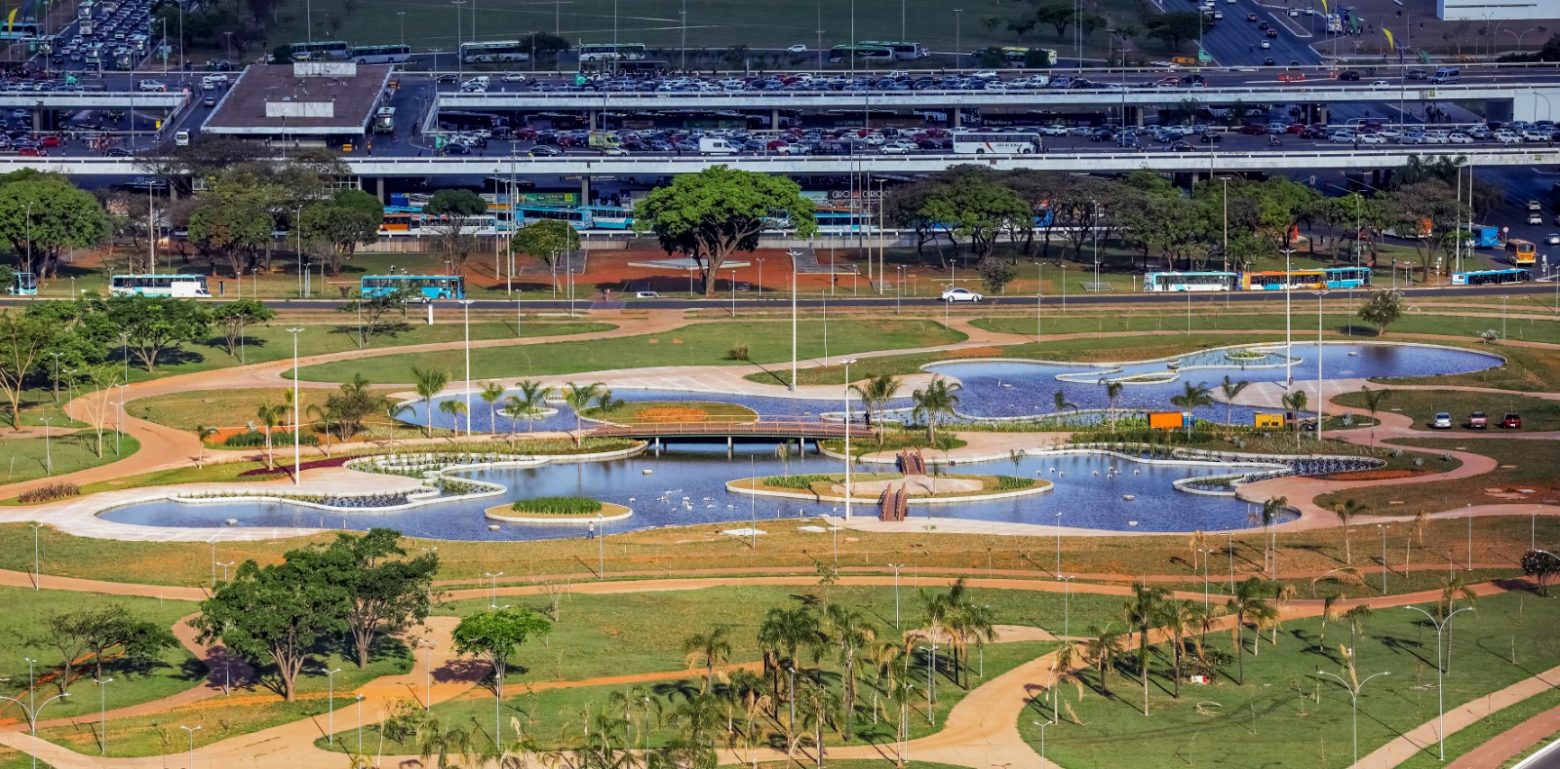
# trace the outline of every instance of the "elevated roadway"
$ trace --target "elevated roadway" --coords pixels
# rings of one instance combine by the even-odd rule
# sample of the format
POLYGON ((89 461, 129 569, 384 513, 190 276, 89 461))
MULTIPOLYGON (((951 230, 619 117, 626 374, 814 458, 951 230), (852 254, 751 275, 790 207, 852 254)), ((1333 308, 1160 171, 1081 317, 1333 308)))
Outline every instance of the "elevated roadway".
POLYGON ((0 91, 0 108, 79 110, 85 109, 176 109, 184 105, 188 97, 180 91, 0 91))

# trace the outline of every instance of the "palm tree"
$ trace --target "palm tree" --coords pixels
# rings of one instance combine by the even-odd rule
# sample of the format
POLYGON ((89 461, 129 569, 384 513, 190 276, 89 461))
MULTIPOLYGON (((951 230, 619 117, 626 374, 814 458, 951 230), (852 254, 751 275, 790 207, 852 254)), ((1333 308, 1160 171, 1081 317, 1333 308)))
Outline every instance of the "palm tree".
POLYGON ((852 717, 854 712, 860 675, 860 658, 865 648, 876 639, 877 629, 858 611, 834 602, 827 607, 825 621, 839 653, 838 660, 842 667, 841 674, 843 689, 845 719, 844 736, 849 741, 852 717))
POLYGON ((323 428, 324 438, 320 443, 321 450, 329 457, 331 426, 339 421, 339 411, 328 398, 324 404, 312 404, 307 407, 306 412, 311 421, 318 421, 323 428))
POLYGON ((1140 581, 1132 586, 1133 594, 1123 606, 1123 617, 1129 629, 1135 629, 1139 635, 1138 664, 1144 699, 1143 703, 1144 715, 1148 715, 1148 658, 1150 647, 1148 640, 1149 633, 1159 622, 1168 593, 1162 588, 1151 588, 1140 581))
POLYGON ((1344 501, 1334 507, 1334 511, 1338 516, 1343 525, 1345 541, 1346 563, 1352 565, 1352 551, 1350 537, 1350 521, 1357 516, 1365 514, 1369 511, 1369 507, 1351 498, 1344 501))
MULTIPOLYGON (((537 416, 545 407, 547 397, 551 390, 550 386, 531 380, 523 380, 517 383, 518 395, 511 395, 508 402, 511 406, 517 402, 524 408, 521 415, 528 418, 528 432, 533 431, 537 416)), ((511 416, 512 420, 520 416, 511 416)))
POLYGON ((439 402, 439 410, 444 413, 451 415, 453 429, 458 436, 460 419, 467 412, 467 408, 465 404, 462 400, 452 398, 439 402))
POLYGON ((1053 394, 1053 404, 1057 414, 1067 410, 1077 410, 1076 404, 1068 401, 1063 390, 1058 389, 1053 394))
POLYGON ((257 407, 256 416, 265 426, 265 441, 267 469, 275 469, 273 450, 272 437, 273 430, 286 417, 287 409, 286 404, 272 404, 268 402, 257 407))
POLYGON ((840 729, 838 715, 841 705, 840 696, 830 688, 819 683, 806 687, 798 701, 801 706, 804 727, 812 730, 815 749, 815 766, 821 769, 825 768, 825 756, 826 750, 824 734, 827 729, 840 729))
POLYGON ((690 668, 702 663, 705 669, 705 680, 701 693, 708 693, 713 689, 716 673, 716 668, 726 663, 729 659, 732 652, 732 645, 727 635, 726 626, 715 625, 707 633, 697 633, 684 639, 683 650, 690 668))
POLYGON ((203 466, 203 451, 206 440, 219 432, 217 428, 209 425, 198 425, 195 429, 198 441, 197 446, 197 467, 203 466))
POLYGON ((1171 404, 1181 409, 1189 411, 1198 407, 1211 406, 1214 402, 1211 393, 1211 389, 1204 383, 1199 382, 1195 385, 1189 382, 1183 382, 1183 393, 1172 396, 1169 400, 1171 404))
POLYGON ((501 384, 494 382, 485 382, 479 392, 479 396, 487 405, 489 413, 489 432, 496 432, 496 404, 503 397, 505 390, 501 384))
POLYGON ((604 392, 610 397, 610 391, 606 390, 604 384, 600 382, 583 385, 570 382, 566 386, 563 393, 565 400, 575 413, 577 428, 575 432, 576 445, 583 445, 583 419, 581 412, 589 408, 599 400, 604 392))
POLYGON ((1338 613, 1336 609, 1336 604, 1340 597, 1339 593, 1330 593, 1322 598, 1322 609, 1320 615, 1320 625, 1317 648, 1318 652, 1325 650, 1325 632, 1328 621, 1338 619, 1338 613))
MULTIPOLYGON (((901 383, 892 374, 870 375, 863 385, 854 384, 849 388, 858 394, 870 424, 876 426, 879 422, 875 414, 897 396, 901 383)), ((878 435, 880 446, 885 436, 880 431, 878 435)))
POLYGON ((1363 626, 1364 621, 1373 614, 1373 609, 1367 604, 1360 604, 1349 609, 1343 616, 1350 626, 1350 635, 1349 656, 1351 669, 1353 668, 1358 636, 1363 626))
POLYGON ((415 390, 419 397, 423 398, 426 422, 425 437, 431 437, 433 408, 431 400, 444 390, 449 381, 449 373, 435 370, 423 370, 413 365, 412 372, 416 383, 415 390))
POLYGON ((1119 635, 1110 631, 1109 624, 1103 629, 1093 626, 1088 627, 1088 638, 1085 643, 1085 652, 1099 672, 1100 693, 1108 698, 1111 694, 1108 688, 1107 673, 1115 657, 1123 651, 1119 635))
POLYGON ((1198 624, 1199 619, 1196 607, 1201 606, 1189 600, 1167 600, 1161 602, 1156 623, 1170 632, 1174 644, 1173 656, 1174 697, 1179 699, 1181 695, 1182 663, 1185 650, 1185 637, 1198 624))
POLYGON ((885 640, 873 645, 868 653, 868 658, 876 672, 876 685, 872 689, 873 702, 871 708, 876 722, 880 709, 880 693, 891 692, 899 681, 898 668, 904 662, 907 655, 903 640, 885 640))
POLYGON ((1392 391, 1384 389, 1373 390, 1366 386, 1362 385, 1361 390, 1365 405, 1373 421, 1370 432, 1370 443, 1375 444, 1374 435, 1377 418, 1377 413, 1383 402, 1391 396, 1392 391))
POLYGON ((982 655, 985 644, 996 639, 994 618, 990 606, 979 604, 967 599, 953 606, 949 618, 949 626, 954 636, 956 653, 962 654, 962 662, 957 668, 963 675, 961 686, 967 690, 970 688, 968 654, 969 645, 973 641, 982 655))
MULTIPOLYGON (((1477 593, 1469 586, 1461 572, 1457 572, 1448 577, 1441 579, 1441 592, 1436 613, 1439 620, 1443 622, 1455 611, 1455 604, 1458 599, 1466 600, 1471 604, 1478 599, 1477 593)), ((1453 628, 1449 622, 1446 629, 1445 669, 1442 674, 1449 672, 1453 642, 1453 628)))
POLYGON ((1123 390, 1124 386, 1123 382, 1101 378, 1098 383, 1104 387, 1106 396, 1108 400, 1107 420, 1110 424, 1111 433, 1114 434, 1115 426, 1115 405, 1123 390))
POLYGON ((429 713, 422 717, 415 727, 414 738, 419 757, 426 762, 432 760, 438 769, 454 769, 458 767, 474 767, 478 765, 481 749, 476 730, 448 725, 442 717, 429 713))
POLYGON ((1232 628, 1232 636, 1239 663, 1238 685, 1244 685, 1244 654, 1243 633, 1245 624, 1248 619, 1264 616, 1272 610, 1266 599, 1270 592, 1266 584, 1257 577, 1250 577, 1237 585, 1235 593, 1226 603, 1227 612, 1236 615, 1232 628))
POLYGON ((784 666, 788 665, 799 673, 801 669, 800 649, 809 648, 818 648, 824 639, 818 618, 812 611, 805 607, 791 608, 771 608, 759 628, 758 639, 768 658, 764 666, 772 674, 774 682, 770 688, 777 693, 784 692, 784 699, 789 700, 796 693, 788 691, 780 674, 784 666))
POLYGON ((1233 401, 1251 384, 1245 380, 1234 381, 1229 375, 1225 375, 1220 386, 1221 394, 1226 404, 1226 425, 1232 424, 1232 413, 1233 401))
POLYGON ((1265 567, 1269 572, 1269 579, 1276 579, 1276 564, 1277 560, 1276 541, 1276 532, 1271 528, 1286 508, 1288 504, 1286 496, 1269 497, 1263 504, 1260 513, 1260 521, 1271 543, 1265 543, 1271 555, 1265 554, 1265 567))
POLYGON ((1286 410, 1293 413, 1296 417, 1291 423, 1291 429, 1295 436, 1297 449, 1300 444, 1300 423, 1299 414, 1306 410, 1308 399, 1306 391, 1297 389, 1282 396, 1281 401, 1286 410))
POLYGON ((913 409, 912 416, 917 419, 926 418, 929 442, 936 445, 936 430, 939 419, 944 415, 954 415, 960 399, 957 393, 962 389, 962 385, 956 382, 950 384, 948 380, 935 373, 924 390, 918 389, 912 392, 913 409))

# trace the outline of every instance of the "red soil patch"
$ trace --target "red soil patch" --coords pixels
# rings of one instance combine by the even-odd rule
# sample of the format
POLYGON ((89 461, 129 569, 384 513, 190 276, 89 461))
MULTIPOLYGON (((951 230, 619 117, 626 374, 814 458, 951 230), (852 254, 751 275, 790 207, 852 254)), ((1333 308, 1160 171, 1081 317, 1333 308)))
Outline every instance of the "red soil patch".
MULTIPOLYGON (((258 468, 243 472, 238 477, 258 477, 278 475, 290 475, 292 464, 279 462, 274 469, 258 468)), ((312 461, 300 464, 300 470, 306 470, 343 466, 351 457, 342 456, 332 458, 312 461)))
POLYGON ((1324 480, 1347 481, 1359 481, 1392 480, 1416 477, 1430 473, 1430 470, 1407 469, 1373 469, 1317 476, 1324 480))

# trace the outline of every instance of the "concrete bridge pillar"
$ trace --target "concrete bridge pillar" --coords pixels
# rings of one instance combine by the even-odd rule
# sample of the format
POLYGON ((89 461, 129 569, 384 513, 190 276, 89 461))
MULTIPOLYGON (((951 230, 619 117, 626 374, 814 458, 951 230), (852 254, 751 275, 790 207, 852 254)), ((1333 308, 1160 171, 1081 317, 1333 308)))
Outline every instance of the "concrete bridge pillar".
POLYGON ((957 129, 962 127, 962 110, 958 108, 953 108, 951 111, 951 124, 953 128, 957 129))
POLYGON ((588 113, 588 129, 593 131, 598 128, 599 113, 595 110, 590 110, 588 113))
POLYGON ((582 175, 580 179, 580 205, 590 205, 590 184, 588 176, 582 175))
POLYGON ((773 108, 770 113, 770 130, 778 130, 781 128, 780 119, 780 110, 777 108, 773 108))
POLYGON ((375 180, 376 196, 382 205, 386 201, 385 182, 384 177, 377 177, 375 180))

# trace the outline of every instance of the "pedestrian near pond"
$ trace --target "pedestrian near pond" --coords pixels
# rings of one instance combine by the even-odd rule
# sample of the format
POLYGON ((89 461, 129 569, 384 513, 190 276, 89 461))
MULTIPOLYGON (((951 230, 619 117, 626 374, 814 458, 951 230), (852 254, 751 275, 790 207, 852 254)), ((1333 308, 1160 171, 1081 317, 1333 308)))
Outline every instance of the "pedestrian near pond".
POLYGON ((596 535, 595 526, 594 521, 588 522, 587 539, 594 539, 596 535))

